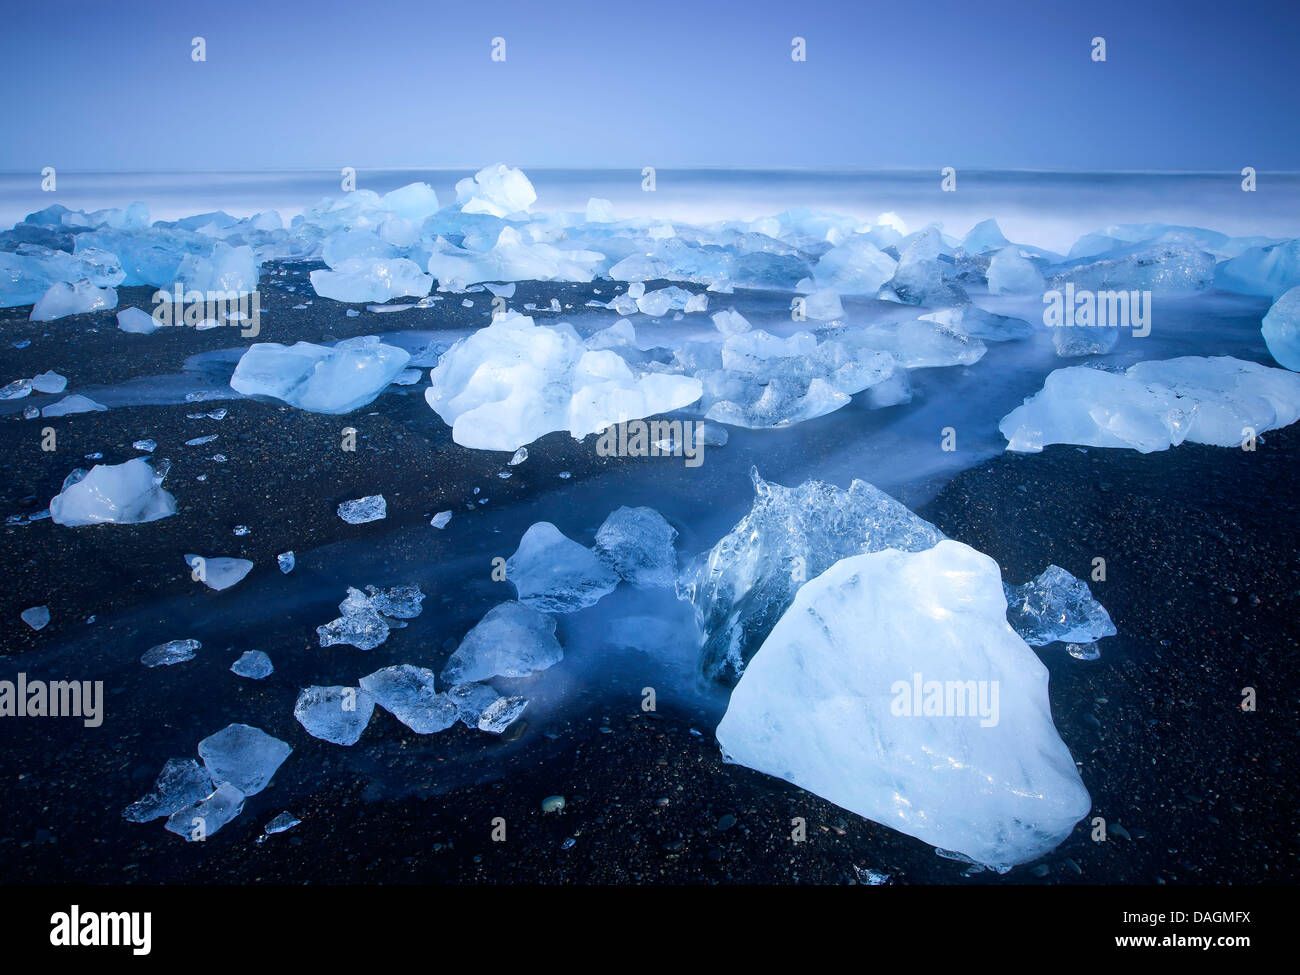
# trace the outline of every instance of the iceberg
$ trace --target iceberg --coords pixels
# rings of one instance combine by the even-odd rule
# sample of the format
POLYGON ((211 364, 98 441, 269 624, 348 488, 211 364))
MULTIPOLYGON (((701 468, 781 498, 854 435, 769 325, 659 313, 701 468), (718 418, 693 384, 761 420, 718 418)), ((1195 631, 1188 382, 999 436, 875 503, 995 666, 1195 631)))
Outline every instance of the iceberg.
POLYGON ((1061 443, 1101 447, 1131 447, 1143 453, 1167 449, 1186 441, 1227 447, 1240 446, 1252 435, 1292 424, 1300 417, 1300 374, 1228 357, 1188 357, 1140 362, 1119 373, 1086 367, 1059 368, 1048 375, 1042 389, 1001 420, 999 427, 1011 451, 1040 452, 1048 444, 1061 443))
POLYGON ((1001 872, 1044 855, 1065 840, 1092 804, 1072 757, 1052 723, 1046 667, 1008 625, 1001 578, 995 561, 961 543, 945 540, 921 552, 883 551, 844 558, 804 585, 749 664, 733 693, 716 735, 725 759, 788 780, 850 811, 1001 872))
POLYGON ((506 578, 515 586, 519 602, 545 613, 569 613, 593 604, 615 589, 620 578, 589 549, 563 535, 556 526, 548 522, 539 522, 532 525, 523 536, 516 551, 506 562, 506 578))
POLYGON ((50 503, 51 518, 55 523, 67 526, 82 526, 100 524, 135 524, 149 522, 175 514, 177 509, 174 497, 161 487, 167 469, 161 464, 162 473, 158 473, 145 458, 136 458, 119 465, 95 465, 89 472, 74 470, 65 481, 62 490, 50 503))
POLYGON ((562 659, 563 651, 555 635, 556 623, 554 619, 521 602, 510 601, 494 606, 467 634, 442 671, 442 680, 453 685, 482 681, 495 676, 514 678, 526 677, 551 667, 562 659))
POLYGON ((678 583, 677 596, 693 603, 702 634, 700 666, 705 677, 733 684, 793 599, 800 586, 845 557, 892 548, 911 553, 931 548, 944 538, 939 530, 875 487, 856 478, 846 491, 821 481, 808 481, 794 489, 764 481, 755 469, 751 471, 756 497, 751 511, 722 539, 684 571, 678 583))
POLYGON ((287 347, 277 343, 255 343, 241 356, 230 381, 230 387, 241 394, 268 396, 309 412, 329 414, 349 413, 373 401, 405 368, 410 359, 409 353, 402 349, 384 344, 375 336, 360 336, 344 340, 331 347, 299 342, 287 347))

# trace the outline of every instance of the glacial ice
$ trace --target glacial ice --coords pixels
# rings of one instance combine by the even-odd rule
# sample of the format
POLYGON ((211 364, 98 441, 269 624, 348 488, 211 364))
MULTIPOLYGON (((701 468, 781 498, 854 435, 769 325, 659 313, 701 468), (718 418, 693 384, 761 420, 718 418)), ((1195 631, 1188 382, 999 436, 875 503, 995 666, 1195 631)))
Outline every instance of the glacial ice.
POLYGON ((432 734, 450 727, 458 720, 459 712, 456 704, 449 696, 436 692, 434 672, 426 668, 405 664, 384 668, 360 679, 360 687, 374 699, 375 703, 386 710, 417 734, 432 734))
POLYGON ((112 288, 99 288, 87 280, 70 283, 56 280, 34 305, 29 320, 35 322, 49 321, 68 316, 115 308, 118 302, 117 292, 112 288))
POLYGON ((505 732, 522 714, 529 704, 528 700, 521 696, 500 697, 485 708, 479 717, 476 727, 483 732, 500 735, 505 732))
POLYGON ((47 606, 41 605, 23 610, 20 614, 21 620, 34 630, 39 631, 49 624, 51 616, 47 606))
POLYGON ((307 732, 317 738, 337 744, 348 746, 355 744, 360 738, 371 718, 375 703, 374 697, 362 688, 342 686, 313 686, 302 689, 294 707, 294 716, 307 732))
POLYGON ((191 638, 180 640, 174 640, 152 647, 142 655, 141 661, 146 667, 169 666, 193 659, 196 655, 196 651, 202 647, 200 641, 191 638))
POLYGON ((1116 633, 1116 629, 1108 613, 1093 596, 1087 584, 1058 566, 1050 564, 1038 577, 1020 586, 1004 586, 1008 608, 1008 621, 1022 639, 1032 646, 1042 646, 1055 642, 1075 642, 1090 643, 1116 633))
POLYGON ((1278 298, 1263 318, 1261 331, 1270 353, 1278 364, 1293 371, 1300 371, 1300 285, 1290 289, 1278 298))
POLYGON ((677 562, 674 541, 678 533, 660 513, 651 508, 621 506, 607 517, 596 533, 594 552, 612 567, 622 579, 635 585, 654 587, 673 587, 677 572, 677 562))
POLYGON ((562 659, 563 651, 555 635, 556 623, 554 619, 521 602, 510 601, 496 605, 468 632, 443 669, 441 677, 444 682, 454 685, 483 681, 495 676, 513 678, 526 677, 551 667, 562 659))
POLYGON ((589 549, 563 535, 556 526, 548 522, 538 522, 529 527, 521 539, 517 551, 506 561, 506 578, 515 586, 520 602, 546 613, 569 613, 593 604, 615 589, 620 578, 589 549))
POLYGON ((135 458, 119 465, 95 465, 88 473, 76 470, 65 480, 62 491, 50 501, 51 518, 55 523, 67 526, 81 526, 110 523, 115 524, 133 524, 149 522, 175 514, 177 509, 174 497, 161 487, 166 472, 158 473, 145 458, 135 458))
POLYGON ((277 770, 293 750, 289 745, 255 727, 240 723, 233 723, 199 742, 198 752, 214 782, 231 784, 246 796, 257 794, 267 786, 277 770))
POLYGON ((254 650, 245 652, 231 665, 230 670, 239 676, 256 680, 264 679, 274 671, 273 665, 268 655, 261 651, 254 650))
POLYGON ((1022 255, 1019 248, 1008 246, 994 253, 986 274, 989 293, 996 294, 1041 295, 1045 289, 1044 277, 1036 266, 1022 255))
POLYGON ((511 313, 494 319, 492 324, 453 344, 430 373, 431 385, 424 391, 427 402, 452 428, 455 443, 477 449, 513 451, 554 430, 568 430, 577 440, 615 423, 679 409, 699 399, 700 383, 693 378, 652 373, 639 376, 614 352, 587 350, 570 325, 536 326, 531 318, 511 313))
POLYGON ((502 697, 491 685, 477 683, 453 685, 447 692, 447 696, 457 707, 458 719, 469 728, 477 729, 484 711, 502 697))
POLYGON ((821 481, 807 481, 795 489, 764 481, 755 470, 751 470, 756 496, 752 509, 721 540, 684 570, 678 582, 678 596, 693 603, 702 633, 700 668, 706 677, 733 684, 790 603, 799 587, 844 557, 892 548, 912 553, 932 547, 944 537, 936 528, 875 487, 856 478, 846 491, 821 481))
POLYGON ((956 541, 944 540, 923 552, 883 551, 845 558, 803 586, 752 660, 733 692, 716 734, 726 759, 785 779, 858 814, 1002 872, 1048 853, 1067 837, 1092 804, 1070 754, 1052 724, 1046 667, 1008 625, 999 568, 992 559, 956 541))
POLYGON ((253 562, 244 559, 225 557, 206 557, 187 553, 184 557, 186 565, 190 568, 192 577, 215 591, 220 591, 230 588, 242 580, 253 567, 253 562))
POLYGON ((893 278, 898 267, 898 262, 880 249, 865 236, 854 235, 846 239, 821 255, 812 269, 817 288, 832 289, 840 295, 874 295, 893 278))
POLYGON ((498 164, 483 168, 472 177, 458 181, 455 188, 458 202, 464 213, 481 213, 503 218, 526 211, 537 200, 537 194, 531 183, 521 170, 498 164))
POLYGON ((47 418, 63 416, 89 412, 107 412, 107 407, 88 397, 78 394, 71 394, 53 404, 43 407, 41 411, 41 416, 47 418))
POLYGON ((67 378, 58 373, 53 371, 47 371, 33 377, 31 381, 32 389, 37 392, 55 394, 65 391, 67 384, 67 378))
POLYGON ((116 317, 119 329, 124 332, 134 334, 151 334, 160 327, 157 321, 145 311, 134 307, 130 307, 118 312, 116 317))
POLYGON ((211 794, 195 803, 177 811, 170 816, 165 825, 166 829, 183 837, 188 841, 201 841, 214 834, 241 814, 246 796, 241 790, 227 782, 220 782, 211 794))
POLYGON ((243 394, 269 396, 310 412, 330 414, 348 413, 368 404, 396 379, 410 360, 410 354, 403 349, 383 344, 377 336, 360 336, 344 340, 331 347, 299 342, 287 347, 277 343, 255 343, 242 355, 230 381, 231 388, 243 394))
POLYGON ((287 811, 283 811, 275 817, 264 826, 264 833, 268 836, 277 834, 293 828, 301 823, 301 820, 287 811))
POLYGON ((1215 285, 1222 290, 1240 294, 1264 296, 1276 300, 1293 288, 1300 285, 1300 239, 1293 239, 1280 243, 1251 248, 1219 265, 1215 271, 1215 285))
POLYGON ((122 817, 129 821, 140 823, 171 815, 187 807, 198 803, 213 792, 214 784, 208 771, 194 759, 174 759, 168 759, 158 776, 151 791, 125 808, 122 817))
POLYGON ((338 517, 349 524, 362 524, 385 519, 387 514, 386 501, 382 495, 373 495, 347 501, 340 503, 337 508, 338 517))
POLYGON ((429 294, 433 285, 433 278, 421 270, 420 266, 408 258, 351 257, 327 269, 314 270, 308 275, 317 295, 342 302, 357 303, 367 302, 382 303, 394 298, 409 296, 421 298, 429 294))
POLYGON ((1228 357, 1186 357, 1137 363, 1121 373, 1086 367, 1066 367, 1050 373, 1039 391, 1002 419, 998 427, 1008 442, 1008 451, 1038 452, 1047 444, 1062 443, 1102 447, 1132 447, 1143 453, 1166 449, 1186 441, 1228 447, 1241 445, 1252 430, 1257 434, 1291 424, 1300 418, 1300 374, 1228 357))
POLYGON ((1059 291, 1072 282, 1076 288, 1096 292, 1110 290, 1143 290, 1162 295, 1188 294, 1205 291, 1214 286, 1215 262, 1213 257, 1201 249, 1196 241, 1184 234, 1175 231, 1147 240, 1109 250, 1096 257, 1087 257, 1051 267, 1048 284, 1059 291))

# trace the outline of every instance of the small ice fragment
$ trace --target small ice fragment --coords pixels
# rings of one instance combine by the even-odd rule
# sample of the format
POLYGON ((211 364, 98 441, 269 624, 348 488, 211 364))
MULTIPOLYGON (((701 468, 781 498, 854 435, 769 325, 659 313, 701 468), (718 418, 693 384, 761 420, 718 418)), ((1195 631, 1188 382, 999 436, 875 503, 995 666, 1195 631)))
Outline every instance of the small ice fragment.
POLYGON ((528 451, 526 447, 520 447, 514 454, 508 463, 508 466, 517 466, 527 460, 528 456, 528 451))
POLYGON ((39 630, 45 627, 50 621, 50 613, 47 606, 43 605, 29 608, 21 612, 20 617, 26 623, 34 630, 39 630))
POLYGON ((287 574, 293 571, 295 564, 295 558, 293 550, 277 555, 277 562, 282 573, 287 574))
POLYGON ((184 558, 194 580, 203 583, 215 591, 221 591, 230 588, 242 580, 253 567, 253 563, 245 559, 222 557, 205 557, 193 554, 186 554, 184 558))
POLYGON ((160 327, 159 323, 149 314, 139 308, 132 307, 121 310, 116 316, 118 328, 123 332, 135 334, 151 334, 160 327))
POLYGON ((236 525, 232 531, 235 536, 246 536, 252 533, 247 525, 236 525))
POLYGON ((220 435, 213 434, 211 435, 203 436, 186 441, 186 446, 197 446, 206 444, 215 441, 220 435))
POLYGON ((510 697, 502 697, 486 708, 481 715, 477 726, 479 730, 493 734, 500 734, 507 730, 520 716, 529 704, 528 700, 520 695, 510 697))
POLYGON ((592 605, 614 589, 619 581, 618 576, 589 549, 563 535, 556 526, 548 522, 539 522, 532 525, 524 534, 515 553, 506 562, 507 579, 514 584, 520 601, 544 612, 568 613, 592 605))
POLYGON ((33 388, 31 380, 25 379, 20 379, 12 382, 0 389, 0 400, 10 400, 23 398, 27 396, 31 393, 33 388))
POLYGON ((264 826, 265 835, 272 835, 286 831, 300 824, 301 820, 287 811, 283 811, 264 826))
POLYGON ((173 759, 167 761, 158 776, 151 791, 125 808, 122 815, 128 821, 142 823, 164 816, 169 816, 181 809, 199 802, 213 792, 213 783, 209 772, 195 759, 173 759))
POLYGON ((563 658, 562 648, 555 636, 556 620, 520 602, 510 601, 495 606, 469 631, 442 671, 442 679, 451 684, 475 682, 496 676, 515 678, 528 676, 551 667, 563 658))
POLYGON ((674 541, 678 533, 657 511, 648 507, 633 508, 622 506, 611 513, 597 531, 594 551, 625 580, 637 585, 656 587, 672 587, 678 572, 674 541))
POLYGON ((1067 644, 1066 649, 1070 656, 1082 660, 1097 660, 1100 656, 1100 648, 1096 642, 1086 643, 1087 644, 1071 643, 1067 644))
POLYGON ((221 782, 213 793, 199 802, 178 811, 168 818, 165 829, 182 836, 188 841, 201 841, 214 834, 242 812, 245 795, 242 791, 227 782, 221 782))
POLYGON ((340 518, 350 524, 362 524, 386 518, 386 502, 382 494, 343 502, 339 505, 337 510, 340 518))
POLYGON ((1025 642, 1033 646, 1042 646, 1055 642, 1090 643, 1104 637, 1115 635, 1116 629, 1107 611, 1093 597, 1087 584, 1059 566, 1049 565, 1038 577, 1021 586, 1004 586, 1007 600, 1007 620, 1025 642))
POLYGON ((274 670, 273 665, 268 655, 261 651, 245 651, 231 666, 230 670, 237 675, 251 679, 258 680, 263 679, 271 674, 274 670))
POLYGON ((142 655, 141 661, 146 667, 169 666, 193 659, 201 645, 200 641, 193 639, 171 640, 151 648, 142 655))
POLYGON ((53 371, 46 371, 34 377, 31 381, 31 386, 34 391, 53 394, 62 393, 67 387, 67 378, 53 371))
POLYGON ((371 694, 361 688, 340 686, 325 687, 313 686, 302 689, 294 708, 294 716, 309 734, 320 739, 347 746, 355 744, 360 738, 371 718, 375 702, 371 694))
POLYGON ((442 530, 449 522, 452 516, 452 511, 446 510, 438 513, 432 518, 430 523, 432 527, 442 530))
POLYGON ((139 450, 152 453, 157 447, 157 442, 152 439, 145 439, 136 441, 132 445, 133 449, 139 450))

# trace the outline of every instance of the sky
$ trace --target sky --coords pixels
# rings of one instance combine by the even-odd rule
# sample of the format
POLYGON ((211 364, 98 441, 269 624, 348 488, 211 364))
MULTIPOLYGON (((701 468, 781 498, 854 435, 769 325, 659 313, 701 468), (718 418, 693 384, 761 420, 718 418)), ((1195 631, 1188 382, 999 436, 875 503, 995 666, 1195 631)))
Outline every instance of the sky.
POLYGON ((1300 92, 1293 59, 1300 48, 1300 2, 1199 0, 893 0, 745 0, 607 0, 294 2, 290 0, 63 2, 8 4, 0 44, 7 99, 0 121, 0 170, 155 171, 475 167, 499 161, 527 168, 685 168, 1149 170, 1180 171, 1300 170, 1300 92), (205 38, 207 61, 193 62, 191 40, 205 38), (806 39, 807 61, 790 58, 795 36, 806 39), (1090 58, 1095 36, 1106 39, 1106 62, 1090 58), (491 60, 494 37, 505 38, 505 62, 491 60))

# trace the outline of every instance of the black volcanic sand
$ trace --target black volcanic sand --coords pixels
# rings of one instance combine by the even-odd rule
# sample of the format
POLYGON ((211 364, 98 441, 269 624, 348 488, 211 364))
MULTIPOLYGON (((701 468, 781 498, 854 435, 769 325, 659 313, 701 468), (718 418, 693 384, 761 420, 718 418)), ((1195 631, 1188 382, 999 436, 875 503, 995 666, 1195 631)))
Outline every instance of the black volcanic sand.
MULTIPOLYGON (((140 767, 124 756, 141 744, 130 715, 149 705, 110 688, 109 711, 126 722, 120 757, 105 769, 104 729, 78 734, 25 724, 0 728, 0 882, 854 883, 860 869, 886 873, 897 883, 1276 883, 1296 881, 1296 700, 1296 616, 1300 577, 1293 473, 1300 458, 1300 431, 1268 433, 1255 452, 1187 445, 1154 454, 1057 446, 1036 455, 1004 455, 960 475, 920 514, 997 560, 1009 582, 1025 581, 1053 562, 1087 580, 1095 557, 1106 559, 1107 580, 1091 584, 1119 627, 1096 661, 1075 660, 1058 645, 1038 649, 1051 672, 1052 713, 1093 797, 1093 812, 1055 852, 1001 877, 941 858, 921 842, 861 819, 788 784, 721 762, 711 731, 671 707, 647 715, 633 697, 624 709, 581 710, 538 746, 520 752, 458 726, 444 734, 459 746, 503 750, 498 778, 441 793, 375 800, 368 776, 334 766, 328 742, 295 742, 297 751, 319 750, 327 774, 313 780, 294 772, 295 755, 235 821, 203 844, 186 844, 161 828, 117 819, 122 805, 147 791, 160 762, 140 767), (286 807, 304 820, 295 830, 258 842, 263 824, 286 807), (1106 843, 1090 839, 1093 815, 1110 825, 1106 843), (563 812, 542 813, 541 799, 564 795, 563 812), (1258 710, 1240 707, 1245 687, 1256 689, 1258 710), (794 818, 806 821, 806 842, 791 840, 794 818), (497 816, 505 820, 505 842, 490 838, 497 816)), ((130 442, 152 436, 174 464, 165 486, 176 495, 181 513, 150 525, 67 530, 46 521, 0 529, 6 672, 38 669, 42 641, 100 611, 191 589, 179 555, 192 550, 248 557, 263 567, 288 546, 302 553, 359 531, 385 532, 448 507, 463 517, 472 486, 502 468, 506 456, 460 449, 414 390, 393 392, 348 417, 325 417, 254 401, 126 408, 50 421, 62 438, 56 455, 39 451, 39 421, 0 418, 0 516, 42 508, 86 452, 103 451, 105 463, 134 457, 130 442), (346 526, 334 513, 336 502, 379 491, 389 500, 389 519, 378 526, 346 526), (48 603, 55 621, 34 634, 16 616, 33 603, 48 603), (365 447, 350 455, 336 449, 342 426, 356 426, 365 447), (185 419, 224 404, 231 412, 223 421, 185 419), (221 439, 199 448, 178 445, 211 432, 221 439), (232 536, 235 524, 249 524, 251 536, 232 536)), ((126 357, 108 314, 28 325, 25 308, 0 313, 0 381, 54 369, 70 377, 69 393, 114 380, 177 372, 186 355, 236 344, 227 330, 164 330, 139 340, 140 354, 126 357), (13 351, 8 342, 27 337, 33 346, 13 351)), ((436 329, 486 321, 490 296, 452 297, 430 309, 344 319, 339 305, 319 299, 302 312, 305 266, 264 288, 264 341, 323 340, 404 328, 436 329)), ((493 487, 503 502, 552 486, 559 469, 580 477, 616 462, 560 433, 544 440, 519 476, 493 487)), ((389 769, 428 789, 438 773, 421 755, 424 741, 381 712, 370 724, 389 769)), ((579 308, 599 289, 607 300, 616 286, 521 284, 511 307, 558 298, 579 308)), ((123 289, 123 304, 146 305, 145 289, 123 289)))

